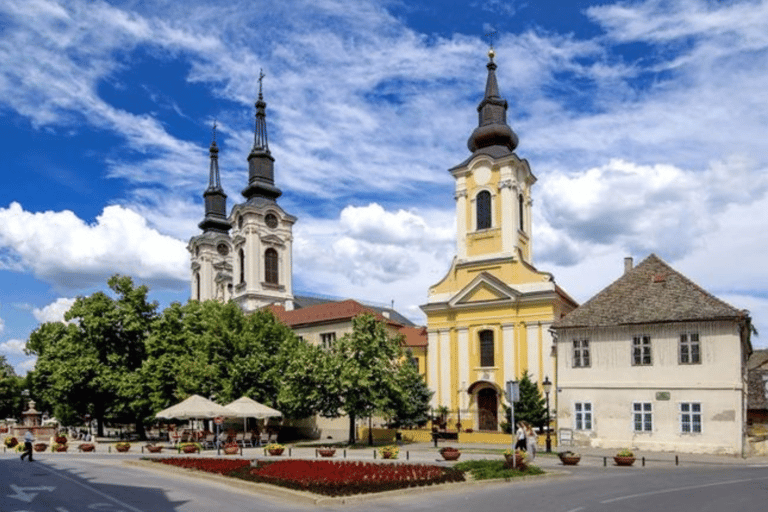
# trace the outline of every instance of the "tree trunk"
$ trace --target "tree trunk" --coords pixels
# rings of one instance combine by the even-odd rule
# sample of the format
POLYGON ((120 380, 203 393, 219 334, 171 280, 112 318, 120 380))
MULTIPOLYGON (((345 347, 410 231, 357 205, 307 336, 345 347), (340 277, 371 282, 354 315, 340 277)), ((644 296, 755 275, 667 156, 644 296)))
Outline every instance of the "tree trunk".
POLYGON ((104 421, 103 416, 98 416, 96 417, 97 425, 97 437, 104 437, 104 421))
POLYGON ((350 424, 349 422, 350 427, 349 432, 349 443, 350 445, 354 444, 356 439, 355 426, 355 416, 352 412, 349 415, 350 424))
POLYGON ((135 429, 138 436, 139 440, 143 441, 147 440, 146 432, 141 415, 137 414, 135 421, 135 429))

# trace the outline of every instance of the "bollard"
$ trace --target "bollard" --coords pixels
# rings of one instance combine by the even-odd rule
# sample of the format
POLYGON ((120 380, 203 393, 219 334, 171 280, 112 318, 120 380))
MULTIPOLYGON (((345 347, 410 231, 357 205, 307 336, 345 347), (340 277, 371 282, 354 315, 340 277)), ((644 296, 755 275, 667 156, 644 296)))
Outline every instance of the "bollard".
POLYGON ((108 448, 108 453, 111 453, 111 444, 108 448))
POLYGON ((289 451, 288 456, 291 457, 292 452, 292 448, 290 447, 289 446, 289 451))
POLYGON ((315 457, 318 458, 318 451, 319 450, 315 449, 315 457))
POLYGON ((645 457, 642 457, 641 459, 642 467, 645 467, 645 457))
POLYGON ((406 460, 409 460, 409 451, 406 451, 406 460))
POLYGON ((376 451, 374 448, 373 453, 373 457, 375 461, 376 458, 376 451))
POLYGON ((347 454, 347 452, 345 448, 343 451, 343 455, 346 460, 347 454))
POLYGON ((678 455, 676 455, 675 458, 675 465, 678 466, 679 464, 678 455))
POLYGON ((604 467, 608 466, 607 465, 607 457, 604 457, 604 467))
POLYGON ((243 454, 243 448, 241 445, 240 450, 240 455, 242 458, 243 454))

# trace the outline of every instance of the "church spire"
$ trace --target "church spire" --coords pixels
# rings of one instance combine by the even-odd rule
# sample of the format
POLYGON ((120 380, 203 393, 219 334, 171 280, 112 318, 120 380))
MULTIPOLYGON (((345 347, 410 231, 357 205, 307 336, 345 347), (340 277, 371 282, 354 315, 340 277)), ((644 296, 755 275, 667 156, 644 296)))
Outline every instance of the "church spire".
POLYGON ((209 150, 210 159, 209 180, 209 184, 203 195, 205 202, 205 218, 198 226, 206 232, 213 231, 227 233, 231 227, 227 220, 226 211, 226 195, 221 186, 218 162, 218 154, 219 150, 216 141, 216 123, 214 122, 213 128, 212 141, 209 150))
POLYGON ((269 151, 267 134, 266 117, 266 103, 263 98, 262 89, 262 81, 265 76, 260 70, 259 83, 259 92, 258 99, 255 104, 256 114, 254 136, 254 144, 248 157, 249 167, 249 179, 248 186, 242 191, 242 195, 250 201, 262 198, 273 201, 282 194, 281 190, 274 185, 274 159, 269 151))
POLYGON ((502 150, 514 151, 518 143, 517 136, 507 123, 506 116, 508 105, 507 101, 500 96, 498 85, 495 73, 497 67, 493 59, 495 55, 493 48, 488 51, 489 61, 487 65, 488 73, 484 97, 477 108, 479 115, 478 126, 470 136, 467 144, 470 151, 474 152, 480 149, 498 145, 502 150))

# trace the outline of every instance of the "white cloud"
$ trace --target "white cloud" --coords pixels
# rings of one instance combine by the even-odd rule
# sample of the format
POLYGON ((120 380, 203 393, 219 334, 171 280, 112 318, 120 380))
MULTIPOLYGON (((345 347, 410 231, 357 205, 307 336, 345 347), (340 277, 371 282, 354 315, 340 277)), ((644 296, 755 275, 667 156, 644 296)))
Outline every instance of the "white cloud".
POLYGON ((0 353, 19 355, 24 354, 24 350, 27 344, 22 340, 16 339, 11 339, 0 344, 0 353))
POLYGON ((47 305, 42 308, 34 308, 32 312, 36 320, 41 323, 52 322, 64 322, 64 314, 69 310, 76 300, 75 298, 64 298, 62 297, 47 305))
POLYGON ((29 269, 38 277, 63 289, 81 289, 105 280, 114 273, 126 274, 162 286, 179 286, 188 280, 188 256, 184 242, 161 234, 147 226, 146 220, 138 214, 121 206, 107 206, 92 224, 87 224, 70 211, 31 213, 23 210, 20 204, 14 202, 8 208, 0 209, 0 250, 10 253, 20 264, 29 269))
POLYGON ((1 317, 0 320, 0 334, 2 334, 4 330, 5 326, 4 320, 1 317))
POLYGON ((37 358, 32 358, 26 359, 15 365, 14 366, 16 373, 20 376, 24 376, 30 371, 34 370, 36 363, 37 358))

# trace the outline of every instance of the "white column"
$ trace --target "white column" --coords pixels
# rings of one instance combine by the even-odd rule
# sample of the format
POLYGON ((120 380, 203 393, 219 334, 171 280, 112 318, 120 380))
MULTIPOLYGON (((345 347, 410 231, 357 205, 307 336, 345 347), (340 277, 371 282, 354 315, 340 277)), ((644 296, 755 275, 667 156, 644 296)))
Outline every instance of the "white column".
POLYGON ((246 226, 245 235, 246 241, 244 245, 245 259, 246 290, 249 292, 255 292, 261 289, 262 273, 262 263, 263 259, 261 253, 261 248, 259 242, 258 234, 255 229, 246 226))
POLYGON ((527 369, 532 382, 539 382, 539 361, 540 357, 539 342, 539 327, 538 323, 532 323, 527 325, 527 338, 526 342, 527 354, 527 369))
POLYGON ((499 221, 502 233, 502 253, 513 253, 517 240, 517 226, 515 223, 515 208, 517 203, 514 190, 515 182, 511 175, 510 167, 506 166, 501 169, 501 180, 499 184, 499 199, 501 202, 501 218, 499 221))
POLYGON ((458 366, 458 380, 460 387, 465 390, 459 393, 458 402, 458 407, 463 409, 464 405, 464 395, 466 392, 466 387, 469 380, 469 345, 468 328, 457 328, 458 358, 457 364, 458 366))
POLYGON ((514 329, 514 324, 502 324, 502 347, 503 353, 502 382, 506 383, 507 380, 515 380, 515 352, 514 329))
POLYGON ((451 366, 450 329, 439 329, 440 347, 440 405, 445 405, 450 407, 451 401, 451 366))
POLYGON ((430 403, 431 408, 437 408, 439 399, 438 376, 439 361, 441 356, 439 352, 439 335, 437 330, 428 330, 427 365, 427 383, 429 388, 433 393, 430 403))
POLYGON ((457 190, 455 194, 456 204, 456 225, 457 247, 457 259, 465 259, 467 255, 466 238, 468 230, 466 215, 467 192, 466 189, 458 189, 459 185, 457 181, 457 190))
MULTIPOLYGON (((541 353, 543 373, 542 380, 546 377, 549 377, 549 380, 555 384, 556 372, 555 368, 556 358, 551 355, 552 353, 554 341, 550 329, 553 322, 541 322, 542 349, 541 353)), ((553 391, 557 391, 556 390, 553 386, 553 391)))

